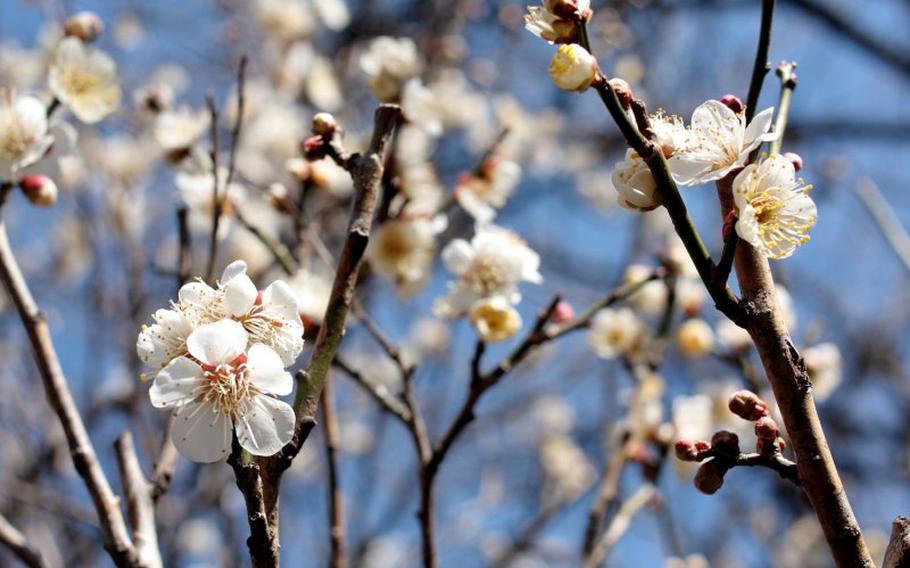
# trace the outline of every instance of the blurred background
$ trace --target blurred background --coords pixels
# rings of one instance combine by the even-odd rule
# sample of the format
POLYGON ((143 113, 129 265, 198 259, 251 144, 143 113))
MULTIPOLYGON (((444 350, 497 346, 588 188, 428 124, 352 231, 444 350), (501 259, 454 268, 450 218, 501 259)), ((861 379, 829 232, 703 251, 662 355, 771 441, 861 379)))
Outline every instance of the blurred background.
MULTIPOLYGON (((13 243, 38 301, 46 312, 67 373, 109 476, 117 470, 110 444, 126 426, 134 430, 147 469, 160 443, 165 415, 149 406, 134 345, 139 326, 175 295, 177 208, 190 207, 195 275, 204 270, 207 217, 194 226, 198 206, 177 183, 178 171, 168 160, 147 104, 150 86, 165 89, 173 105, 204 113, 206 92, 215 94, 226 135, 233 119, 238 60, 246 54, 248 110, 237 163, 251 218, 306 263, 287 221, 265 207, 289 180, 287 161, 296 157, 314 112, 328 110, 345 126, 349 148, 363 148, 377 101, 360 61, 376 36, 413 38, 423 65, 419 73, 443 108, 442 129, 427 151, 436 184, 447 195, 490 149, 521 166, 523 177, 495 222, 518 232, 541 257, 542 285, 522 285, 525 328, 558 291, 579 312, 622 282, 630 262, 652 267, 671 241, 663 211, 639 214, 618 208, 609 175, 625 146, 595 95, 558 92, 546 74, 554 47, 523 30, 521 3, 475 0, 34 1, 0 0, 0 85, 46 94, 46 64, 64 17, 82 9, 96 11, 107 27, 98 44, 116 59, 124 91, 120 111, 94 128, 80 128, 78 150, 58 181, 61 191, 56 208, 36 209, 17 196, 7 212, 13 243)), ((437 481, 437 538, 442 566, 575 567, 590 510, 612 456, 627 451, 611 517, 657 463, 658 493, 608 551, 608 566, 832 566, 814 516, 801 492, 766 469, 736 468, 716 496, 702 495, 692 486, 693 469, 643 448, 644 456, 618 442, 620 432, 666 424, 704 437, 721 428, 745 428, 723 410, 728 392, 765 382, 753 353, 738 351, 710 305, 695 302, 673 322, 700 316, 715 329, 711 352, 691 357, 670 340, 660 372, 660 391, 642 417, 635 384, 621 361, 596 358, 581 332, 543 347, 487 394, 477 408, 477 419, 452 450, 437 481)), ((770 61, 796 61, 798 78, 784 150, 800 153, 820 214, 810 242, 774 270, 792 300, 792 333, 799 348, 822 351, 825 387, 816 386, 822 419, 857 516, 879 561, 893 517, 910 512, 910 383, 906 377, 910 315, 905 227, 910 223, 910 3, 903 0, 780 0, 775 15, 770 61)), ((702 102, 731 92, 745 99, 758 35, 759 0, 593 1, 592 44, 604 73, 626 79, 650 107, 686 117, 702 102)), ((0 314, 0 511, 40 545, 53 565, 106 565, 94 513, 46 404, 18 317, 7 305, 0 314)), ((334 371, 340 447, 338 462, 353 566, 418 566, 420 561, 415 452, 408 433, 343 373, 334 371)), ((375 271, 366 275, 359 294, 373 321, 419 365, 413 382, 433 440, 439 440, 466 396, 476 333, 465 320, 434 319, 430 308, 451 279, 436 255, 425 287, 408 295, 375 271)), ((168 566, 247 565, 245 511, 229 467, 179 461, 173 485, 157 507, 162 552, 168 566)), ((329 552, 326 456, 319 427, 283 484, 282 557, 288 566, 325 566, 329 552)), ((350 200, 350 187, 330 168, 317 180, 310 211, 322 240, 336 255, 350 200)), ((340 355, 372 381, 400 390, 401 376, 369 335, 354 321, 340 355)), ((219 268, 240 257, 266 282, 282 276, 267 248, 236 221, 225 234, 219 268)), ((720 249, 720 219, 713 189, 696 187, 683 193, 712 252, 720 249)), ((298 284, 318 304, 330 271, 315 261, 298 284)), ((472 220, 456 206, 438 242, 472 234, 472 220)), ((760 108, 776 105, 780 84, 772 71, 765 80, 760 108)), ((483 366, 494 365, 514 342, 488 348, 483 366)), ((643 319, 654 322, 653 298, 632 303, 643 319)), ((401 183, 409 184, 405 151, 397 148, 401 183)), ((0 564, 15 564, 3 549, 0 564)))

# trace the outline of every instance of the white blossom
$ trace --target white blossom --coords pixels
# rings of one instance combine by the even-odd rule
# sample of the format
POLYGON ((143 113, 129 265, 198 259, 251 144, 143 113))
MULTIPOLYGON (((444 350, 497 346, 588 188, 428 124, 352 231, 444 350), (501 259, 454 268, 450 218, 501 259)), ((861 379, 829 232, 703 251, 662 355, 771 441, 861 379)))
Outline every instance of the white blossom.
POLYGON ((484 165, 480 176, 469 175, 463 176, 456 187, 454 195, 460 206, 464 209, 477 221, 483 223, 491 222, 495 217, 498 209, 503 207, 509 197, 514 191, 520 181, 522 171, 519 165, 509 160, 494 158, 486 161, 484 165))
POLYGON ((776 138, 776 134, 769 131, 772 124, 773 108, 766 109, 757 114, 747 126, 743 112, 738 114, 719 101, 710 99, 698 107, 693 113, 684 147, 678 148, 669 159, 669 166, 674 179, 678 184, 689 186, 697 185, 721 179, 735 168, 744 164, 750 153, 762 143, 776 138))
POLYGON ((535 35, 551 43, 565 43, 573 41, 576 37, 576 19, 587 17, 590 9, 590 0, 578 0, 575 4, 575 10, 571 13, 562 13, 572 4, 568 2, 555 2, 551 0, 544 0, 541 6, 530 6, 526 9, 528 13, 524 16, 525 28, 535 35), (554 12, 557 8, 557 4, 562 4, 560 14, 554 12))
POLYGON ((816 224, 817 210, 814 201, 806 194, 812 187, 804 185, 802 180, 796 178, 794 166, 790 160, 775 154, 756 164, 751 164, 736 176, 733 183, 733 194, 738 215, 736 231, 740 238, 749 243, 761 254, 773 259, 782 259, 791 256, 796 248, 809 240, 808 231, 816 224))
POLYGON ((388 221, 379 227, 369 244, 367 255, 370 264, 379 275, 396 283, 404 295, 418 291, 426 282, 430 274, 431 263, 436 249, 436 237, 445 227, 445 218, 440 216, 435 218, 419 217, 408 218, 404 217, 388 221))
POLYGON ((192 146, 209 131, 211 116, 205 109, 195 110, 185 105, 173 110, 167 110, 157 115, 153 131, 155 139, 162 148, 167 152, 187 149, 192 146))
POLYGON ((121 90, 118 80, 116 64, 105 52, 87 46, 78 38, 70 37, 64 39, 57 48, 49 73, 48 84, 55 97, 74 113, 79 120, 86 123, 95 123, 117 110, 121 97, 121 90))
POLYGON ((450 294, 436 301, 434 311, 437 315, 456 318, 464 315, 479 300, 496 296, 501 296, 514 306, 522 299, 516 284, 523 281, 538 283, 543 282, 539 270, 540 258, 521 238, 509 230, 493 225, 478 225, 474 238, 469 242, 459 238, 450 242, 442 252, 442 260, 446 267, 458 277, 450 286, 450 294))
POLYGON ((369 78, 369 85, 376 97, 383 101, 392 101, 400 94, 402 83, 408 79, 420 73, 423 63, 418 53, 416 44, 409 38, 394 38, 386 36, 381 36, 372 41, 367 51, 360 57, 360 65, 362 70, 369 78))
POLYGON ((677 343, 681 352, 685 355, 693 357, 699 357, 704 356, 710 353, 714 343, 714 334, 712 329, 708 323, 701 319, 697 318, 692 318, 683 323, 677 330, 677 343))
POLYGON ((630 148, 626 152, 624 160, 615 164, 612 176, 612 183, 617 192, 617 201, 619 205, 627 209, 646 211, 653 210, 659 205, 656 182, 646 162, 640 158, 638 154, 630 148))
POLYGON ((521 316, 507 300, 499 295, 480 300, 471 307, 468 315, 469 319, 480 338, 487 342, 499 342, 511 338, 520 330, 522 323, 521 316))
POLYGON ((241 324, 230 319, 200 326, 187 337, 187 354, 174 360, 158 373, 150 390, 152 405, 159 408, 174 408, 175 420, 172 432, 172 440, 178 450, 190 460, 207 463, 224 459, 230 451, 233 430, 242 448, 254 455, 267 456, 275 454, 292 438, 295 422, 294 411, 288 404, 274 397, 290 394, 293 383, 290 374, 285 371, 280 356, 266 345, 255 343, 247 347, 249 337, 241 324))
POLYGON ((48 132, 48 125, 45 105, 36 97, 28 95, 17 96, 9 89, 0 89, 0 181, 15 181, 20 170, 40 160, 51 146, 54 140, 48 132))
POLYGON ((641 319, 629 308, 604 308, 597 312, 592 319, 587 337, 589 345, 599 357, 607 359, 613 358, 627 354, 638 348, 642 342, 646 331, 645 326, 641 319))
POLYGON ((303 328, 295 294, 288 284, 281 280, 275 281, 264 290, 258 290, 246 272, 248 266, 242 261, 234 261, 226 267, 215 289, 200 281, 187 284, 179 291, 179 303, 206 314, 202 317, 208 321, 230 318, 241 323, 253 342, 267 345, 279 354, 285 365, 292 365, 303 348, 303 328))
POLYGON ((823 400, 830 396, 840 383, 842 376, 842 357, 839 349, 835 343, 825 342, 805 349, 802 353, 812 385, 814 395, 817 400, 823 400))

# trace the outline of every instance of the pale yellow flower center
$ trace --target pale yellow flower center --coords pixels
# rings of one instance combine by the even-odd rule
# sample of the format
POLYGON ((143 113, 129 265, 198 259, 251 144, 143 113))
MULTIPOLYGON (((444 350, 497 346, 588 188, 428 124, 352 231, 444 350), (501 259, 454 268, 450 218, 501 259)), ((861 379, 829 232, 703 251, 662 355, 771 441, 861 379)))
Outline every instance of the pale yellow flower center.
POLYGON ((483 255, 476 259, 469 270, 462 277, 463 281, 467 284, 472 291, 482 296, 487 296, 501 289, 508 284, 506 277, 506 264, 503 258, 497 255, 483 255))
POLYGON ((259 393, 257 389, 250 383, 245 362, 241 362, 237 365, 229 364, 221 364, 217 366, 203 366, 204 371, 201 392, 195 399, 199 402, 211 404, 217 413, 232 419, 244 414, 249 399, 259 393))

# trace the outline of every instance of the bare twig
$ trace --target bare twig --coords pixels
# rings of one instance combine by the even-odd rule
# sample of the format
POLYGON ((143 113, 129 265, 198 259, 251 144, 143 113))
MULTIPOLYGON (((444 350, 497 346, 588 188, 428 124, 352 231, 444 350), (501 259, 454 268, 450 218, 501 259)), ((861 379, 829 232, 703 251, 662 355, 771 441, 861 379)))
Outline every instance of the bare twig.
POLYGON ((137 457, 131 433, 127 430, 115 441, 115 450, 130 523, 137 558, 142 565, 151 568, 158 568, 162 566, 155 523, 155 510, 151 486, 143 473, 137 457))
MULTIPOLYGON (((209 281, 213 277, 218 247, 218 236, 220 221, 223 211, 223 202, 219 190, 220 181, 219 176, 219 157, 220 147, 219 124, 219 115, 216 104, 214 93, 208 92, 206 100, 209 111, 211 124, 210 130, 212 171, 213 182, 212 197, 212 228, 210 236, 208 261, 204 280, 209 281)), ((228 190, 227 184, 224 191, 228 190)))
POLYGON ((364 377, 362 373, 354 369, 337 355, 332 365, 341 370, 351 378, 369 394, 373 399, 377 401, 384 410, 390 413, 403 423, 407 425, 412 421, 412 414, 405 404, 400 400, 383 385, 375 383, 364 377))
POLYGON ((585 568, 596 568, 602 565, 611 548, 628 529, 634 516, 648 505, 654 496, 656 491, 654 484, 650 482, 645 482, 627 499, 623 502, 610 524, 583 564, 585 568))
POLYGON ((884 557, 882 568, 905 568, 910 565, 910 518, 904 516, 900 516, 895 519, 892 525, 892 530, 889 542, 884 557))
POLYGON ((793 92, 797 85, 797 76, 795 72, 796 64, 793 62, 781 61, 776 70, 776 75, 779 77, 781 86, 774 125, 774 132, 779 134, 770 144, 770 153, 775 154, 780 152, 783 142, 783 134, 787 127, 793 92))
POLYGON ((619 493, 619 483, 622 471, 627 461, 625 448, 628 432, 623 432, 619 444, 614 448, 606 467, 600 483, 595 501, 589 513, 587 526, 582 547, 582 556, 587 557, 591 555, 596 544, 598 535, 601 531, 601 526, 608 511, 617 502, 619 493))
MULTIPOLYGON (((35 360, 40 372, 48 401, 63 428, 75 467, 90 494, 98 516, 106 548, 117 566, 134 566, 139 564, 135 549, 129 537, 123 515, 119 507, 119 499, 113 491, 102 469, 63 372, 45 319, 34 300, 13 253, 6 232, 5 222, 0 219, 0 276, 7 294, 14 304, 29 338, 35 360)), ((0 208, 5 201, 10 189, 8 185, 0 189, 0 208)))
POLYGON ((327 380, 323 389, 321 403, 323 415, 325 448, 328 473, 329 495, 329 500, 330 568, 345 568, 347 564, 343 494, 341 489, 338 462, 338 442, 339 436, 337 419, 334 406, 334 386, 333 381, 327 380))
POLYGON ((46 564, 40 553, 28 540, 26 536, 15 527, 7 521, 6 517, 0 516, 0 543, 7 547, 15 556, 27 566, 31 568, 44 568, 46 564))
POLYGON ((870 179, 866 178, 859 181, 854 188, 856 192, 888 242, 907 270, 910 270, 910 235, 901 223, 894 211, 875 183, 870 179))

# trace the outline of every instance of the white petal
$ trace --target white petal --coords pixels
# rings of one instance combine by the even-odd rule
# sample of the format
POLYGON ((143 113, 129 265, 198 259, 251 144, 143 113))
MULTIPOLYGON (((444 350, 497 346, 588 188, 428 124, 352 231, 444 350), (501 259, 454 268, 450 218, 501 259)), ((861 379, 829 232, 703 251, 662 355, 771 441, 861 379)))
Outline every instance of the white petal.
POLYGON ((291 287, 285 281, 279 280, 269 285, 264 291, 262 300, 264 304, 270 305, 270 313, 276 313, 285 319, 302 325, 299 313, 299 300, 291 287))
POLYGON ((171 406, 191 401, 195 398, 195 392, 202 382, 203 370, 198 364, 186 357, 179 357, 163 368, 156 376, 149 392, 151 402, 154 407, 159 408, 171 406))
POLYGON ((246 274, 247 266, 245 262, 240 259, 229 264, 225 269, 222 274, 220 282, 223 284, 227 284, 231 280, 241 274, 246 274))
POLYGON ((181 303, 187 303, 197 305, 202 305, 211 302, 216 295, 216 291, 205 283, 196 281, 185 284, 181 287, 178 293, 178 301, 181 303))
POLYGON ((264 392, 280 396, 291 394, 293 385, 291 375, 285 371, 282 359, 274 350, 263 344, 253 344, 248 352, 247 366, 249 370, 249 379, 253 385, 264 392))
POLYGON ((263 395, 254 397, 251 401, 249 409, 244 415, 238 418, 235 425, 239 444, 253 455, 268 456, 273 455, 282 449, 286 443, 290 441, 294 431, 295 421, 294 412, 290 405, 279 400, 263 395))
POLYGON ((776 138, 776 134, 769 132, 772 123, 774 107, 770 107, 755 115, 752 120, 746 128, 744 136, 744 147, 748 148, 757 146, 756 142, 772 140, 776 138))
POLYGON ((187 348, 190 354, 203 363, 214 365, 230 362, 245 351, 248 339, 248 335, 241 324, 235 321, 226 319, 210 324, 206 324, 199 327, 187 338, 187 348))
POLYGON ((239 316, 247 313, 254 305, 258 294, 258 290, 250 278, 244 273, 233 278, 224 285, 224 304, 228 313, 234 316, 239 316))
POLYGON ((442 252, 441 258, 445 266, 452 272, 456 274, 460 274, 466 271, 469 267, 475 256, 474 248, 466 241, 462 239, 455 239, 448 244, 442 252))
POLYGON ((230 420, 222 414, 215 412, 211 404, 194 402, 183 406, 176 412, 172 435, 172 441, 179 452, 186 458, 196 462, 207 463, 215 462, 226 458, 230 449, 232 428, 230 420))

